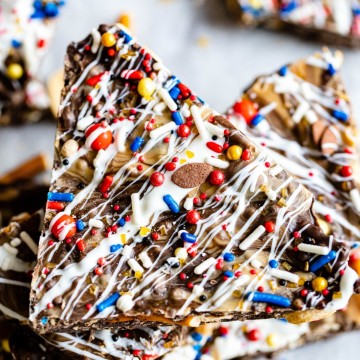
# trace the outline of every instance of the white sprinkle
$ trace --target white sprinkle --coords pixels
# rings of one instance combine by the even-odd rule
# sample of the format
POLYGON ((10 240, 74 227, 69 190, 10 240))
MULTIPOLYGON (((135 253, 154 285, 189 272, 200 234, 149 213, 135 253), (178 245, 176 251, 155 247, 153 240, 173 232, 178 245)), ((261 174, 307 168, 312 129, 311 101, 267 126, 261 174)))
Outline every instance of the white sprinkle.
POLYGON ((193 201, 194 198, 193 197, 190 197, 186 198, 186 199, 184 203, 184 206, 185 210, 189 210, 193 209, 194 204, 193 201))
POLYGON ((360 212, 360 194, 358 189, 355 188, 351 190, 349 194, 350 194, 350 197, 354 205, 356 210, 359 212, 360 212))
POLYGON ((196 296, 198 296, 203 293, 204 289, 201 285, 195 285, 193 288, 192 293, 196 296))
POLYGON ((229 167, 229 162, 213 157, 210 156, 205 159, 205 163, 206 163, 219 168, 221 169, 225 169, 229 167))
POLYGON ((167 108, 167 104, 166 106, 165 102, 161 102, 157 104, 156 104, 153 109, 155 113, 160 114, 167 108))
POLYGON ((93 164, 95 168, 96 168, 100 166, 100 168, 103 164, 105 158, 106 160, 106 154, 105 150, 101 149, 100 149, 97 154, 94 160, 93 159, 93 164))
POLYGON ((291 273, 287 271, 276 269, 271 269, 270 272, 271 275, 277 278, 285 280, 297 284, 299 280, 299 276, 295 274, 291 273))
POLYGON ((163 88, 162 88, 157 91, 170 110, 171 111, 176 111, 177 109, 177 105, 171 97, 168 91, 163 88))
POLYGON ((158 138, 163 135, 175 129, 177 126, 175 122, 172 121, 168 123, 151 131, 150 134, 150 138, 154 139, 158 138))
POLYGON ((89 115, 77 121, 77 126, 76 126, 78 130, 83 131, 90 125, 94 123, 94 117, 90 115, 89 115))
POLYGON ((264 266, 263 265, 258 259, 255 259, 251 261, 251 266, 255 268, 256 269, 258 269, 264 266))
POLYGON ((18 249, 17 249, 13 247, 8 243, 5 243, 1 246, 3 246, 3 248, 11 254, 15 255, 15 257, 18 253, 18 249))
POLYGON ((191 114, 189 107, 190 106, 186 103, 185 103, 182 108, 181 110, 181 114, 186 118, 190 116, 191 114))
POLYGON ((192 116, 199 133, 201 138, 203 139, 207 139, 209 136, 208 132, 205 126, 205 124, 201 116, 200 111, 198 106, 194 105, 192 105, 190 109, 192 116))
POLYGON ((212 257, 210 257, 200 264, 194 269, 194 273, 198 275, 202 274, 203 273, 207 270, 214 264, 216 263, 216 259, 212 257))
POLYGON ((91 48, 91 52, 94 53, 96 53, 98 51, 100 44, 101 39, 101 35, 99 31, 98 30, 94 28, 91 33, 91 34, 93 38, 93 43, 91 48))
POLYGON ((275 201, 277 197, 277 192, 273 190, 270 187, 269 190, 266 190, 265 193, 271 201, 275 201))
POLYGON ((143 273, 144 271, 144 270, 140 264, 138 263, 136 259, 132 258, 133 259, 129 259, 127 263, 128 263, 129 267, 135 272, 138 272, 143 273))
POLYGON ((241 243, 239 247, 241 250, 245 250, 249 248, 257 239, 267 231, 263 225, 259 225, 245 240, 241 243))
POLYGON ((35 242, 30 236, 27 232, 23 231, 20 233, 20 237, 23 241, 36 256, 38 252, 38 246, 35 242))
POLYGON ((299 89, 299 84, 292 79, 288 77, 284 78, 279 78, 274 89, 276 93, 297 93, 299 89))
POLYGON ((128 258, 130 257, 132 252, 132 248, 128 245, 125 245, 122 250, 122 253, 121 253, 123 257, 128 258))
POLYGON ((99 228, 99 229, 104 227, 104 223, 100 220, 96 219, 93 219, 93 218, 89 220, 89 227, 92 227, 99 228))
POLYGON ((264 107, 259 110, 259 114, 263 115, 264 116, 276 109, 277 105, 277 103, 275 102, 271 102, 271 103, 264 107))
POLYGON ((304 101, 302 102, 301 102, 292 116, 292 118, 295 123, 299 123, 301 120, 305 115, 310 108, 310 106, 308 102, 304 101))
POLYGON ((131 196, 132 212, 133 210, 132 218, 133 222, 137 225, 141 225, 143 223, 142 220, 141 213, 140 198, 140 194, 138 193, 133 193, 131 196))
POLYGON ((204 122, 206 128, 210 133, 219 137, 219 138, 223 138, 225 135, 224 136, 224 131, 225 129, 215 125, 207 121, 204 122))
POLYGON ((21 244, 21 240, 18 238, 13 238, 15 239, 11 240, 10 244, 12 245, 10 246, 16 247, 20 245, 21 244))
POLYGON ((279 165, 275 165, 274 167, 270 168, 269 172, 270 176, 274 176, 278 175, 282 170, 283 172, 283 168, 279 165))
POLYGON ((305 98, 305 99, 310 100, 312 99, 313 92, 312 91, 309 84, 307 83, 302 83, 301 86, 301 92, 305 98))
POLYGON ((125 294, 121 296, 120 297, 117 301, 116 305, 119 310, 123 312, 126 312, 132 309, 133 308, 135 303, 134 302, 131 295, 127 294, 125 294))
POLYGON ((151 267, 153 263, 150 258, 146 252, 142 252, 139 254, 139 258, 143 265, 143 267, 147 269, 151 267))
POLYGON ((310 111, 309 109, 305 115, 306 118, 310 124, 314 124, 318 119, 318 117, 314 111, 310 109, 310 111))
POLYGON ((306 64, 316 67, 324 69, 326 69, 328 68, 328 64, 322 59, 317 58, 313 56, 311 56, 306 60, 306 64))
POLYGON ((309 244, 302 243, 297 246, 300 251, 312 253, 322 255, 327 255, 329 252, 329 248, 321 246, 309 244))

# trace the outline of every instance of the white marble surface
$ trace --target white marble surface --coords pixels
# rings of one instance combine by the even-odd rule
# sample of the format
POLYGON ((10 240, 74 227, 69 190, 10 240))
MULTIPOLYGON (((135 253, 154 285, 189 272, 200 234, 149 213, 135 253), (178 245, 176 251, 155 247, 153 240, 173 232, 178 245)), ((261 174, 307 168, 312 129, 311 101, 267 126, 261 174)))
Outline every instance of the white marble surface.
MULTIPOLYGON (((42 69, 41 77, 45 78, 53 71, 61 67, 66 45, 72 40, 79 40, 98 24, 114 22, 122 11, 130 13, 133 24, 133 31, 141 42, 152 48, 177 75, 212 106, 220 112, 226 110, 236 98, 242 88, 246 87, 257 75, 275 70, 281 65, 312 53, 320 48, 320 44, 302 40, 287 34, 280 34, 254 29, 240 29, 227 20, 222 8, 221 0, 74 0, 68 0, 68 5, 59 23, 54 43, 42 69), (199 39, 207 40, 208 45, 204 47, 199 46, 199 39)), ((5 171, 31 155, 41 151, 47 151, 51 157, 55 128, 55 124, 45 123, 15 128, 0 129, 0 172, 5 171)), ((329 341, 311 345, 281 355, 281 359, 295 360, 300 359, 338 360, 359 358, 360 349, 359 332, 343 335, 329 341)), ((360 120, 360 51, 344 50, 346 58, 343 72, 345 83, 353 100, 355 113, 360 120)))

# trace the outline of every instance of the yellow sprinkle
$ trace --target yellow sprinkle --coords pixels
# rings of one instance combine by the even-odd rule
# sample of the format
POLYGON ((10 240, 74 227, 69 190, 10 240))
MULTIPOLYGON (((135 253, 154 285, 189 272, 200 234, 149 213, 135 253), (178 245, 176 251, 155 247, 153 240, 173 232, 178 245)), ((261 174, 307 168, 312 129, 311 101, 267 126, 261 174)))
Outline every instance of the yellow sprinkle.
POLYGON ((281 198, 280 200, 279 198, 278 205, 282 207, 286 207, 287 205, 287 204, 284 198, 281 198))
POLYGON ((98 291, 98 286, 95 284, 91 284, 89 287, 89 293, 92 295, 96 295, 98 291))
POLYGON ((286 188, 283 188, 281 191, 281 193, 282 197, 286 198, 288 196, 288 192, 286 188))
POLYGON ((351 127, 347 127, 342 133, 342 136, 343 140, 346 144, 346 145, 350 146, 354 146, 356 141, 357 136, 356 131, 356 130, 351 127))
POLYGON ((292 268, 292 267, 289 263, 285 262, 283 262, 282 265, 286 270, 290 271, 292 268))
POLYGON ((125 13, 123 14, 121 14, 118 20, 119 23, 125 26, 129 29, 131 28, 131 18, 129 14, 125 13))
POLYGON ((134 276, 135 276, 136 279, 140 280, 142 277, 143 273, 140 271, 136 271, 134 276))
POLYGON ((167 231, 165 226, 163 225, 162 225, 159 230, 160 230, 161 235, 167 235, 167 231))
POLYGON ((233 291, 232 295, 237 298, 243 297, 242 296, 243 292, 240 290, 237 290, 233 291))
POLYGON ((278 286, 277 287, 277 282, 274 280, 270 280, 269 282, 268 280, 269 287, 270 285, 271 290, 275 290, 278 286))
POLYGON ((309 262, 307 261, 304 265, 304 271, 307 272, 309 271, 309 262))
POLYGON ((114 35, 108 32, 107 32, 103 34, 101 38, 102 45, 105 47, 111 47, 116 44, 116 39, 114 35))
POLYGON ((8 339, 2 339, 1 341, 1 345, 3 350, 8 353, 12 352, 11 351, 8 339))
POLYGON ((147 100, 151 100, 152 98, 152 96, 156 88, 155 84, 151 78, 144 78, 140 80, 138 86, 138 93, 147 100))
POLYGON ((148 235, 149 234, 151 230, 149 228, 145 227, 141 227, 140 230, 140 236, 144 237, 148 235))
POLYGON ((191 159, 192 158, 194 157, 194 153, 192 151, 188 150, 186 150, 186 156, 191 159))
POLYGON ((248 331, 248 327, 245 325, 244 324, 241 328, 241 329, 243 333, 247 333, 248 331))
POLYGON ((233 266, 233 270, 236 270, 240 268, 240 264, 234 264, 233 266))
POLYGON ((305 282, 306 281, 304 277, 300 277, 299 282, 298 280, 298 285, 301 286, 303 286, 305 282))
POLYGON ((120 240, 123 245, 126 244, 127 244, 127 239, 126 234, 120 234, 120 240))
POLYGON ((165 342, 164 345, 165 348, 172 348, 174 345, 174 341, 167 341, 169 342, 165 342))
POLYGON ((182 164, 186 163, 188 161, 185 159, 180 159, 179 163, 182 164))
POLYGON ((122 274, 126 277, 127 277, 131 276, 131 271, 126 271, 122 274))
POLYGON ((312 280, 312 285, 313 289, 317 292, 320 292, 327 288, 328 284, 328 282, 325 278, 321 277, 316 277, 316 278, 312 280))
MULTIPOLYGON (((242 149, 240 146, 236 145, 233 145, 229 147, 227 151, 227 156, 229 160, 234 161, 239 160, 242 154, 242 149)), ((264 189, 263 191, 265 191, 264 189)))
POLYGON ((342 297, 342 293, 340 292, 334 292, 332 296, 333 299, 341 299, 342 297))
POLYGON ((275 347, 278 344, 279 340, 278 335, 274 333, 272 333, 268 335, 266 339, 267 344, 271 347, 275 347))
POLYGON ((269 188, 267 184, 263 184, 260 186, 260 190, 263 192, 267 191, 268 189, 269 191, 269 188))
POLYGON ((206 47, 209 45, 209 40, 208 38, 204 36, 200 36, 197 40, 197 44, 201 47, 205 48, 206 47))
POLYGON ((23 69, 21 65, 16 63, 11 63, 7 68, 7 76, 11 79, 16 80, 20 79, 23 75, 23 69))

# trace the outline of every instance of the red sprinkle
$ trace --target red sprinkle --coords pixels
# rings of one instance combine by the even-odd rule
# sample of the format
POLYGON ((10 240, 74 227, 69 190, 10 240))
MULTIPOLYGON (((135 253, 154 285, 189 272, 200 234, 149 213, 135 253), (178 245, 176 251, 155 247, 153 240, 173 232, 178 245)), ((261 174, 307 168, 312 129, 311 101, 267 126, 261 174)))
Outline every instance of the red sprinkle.
POLYGON ((195 197, 193 200, 193 202, 195 205, 199 204, 199 200, 200 202, 199 198, 195 197))
POLYGON ((225 179, 225 174, 220 170, 213 170, 210 174, 210 183, 216 186, 219 186, 224 183, 225 179))
POLYGON ((101 80, 101 79, 105 73, 106 72, 103 72, 97 75, 93 76, 86 80, 86 84, 90 86, 94 86, 93 87, 97 85, 101 80))
POLYGON ((166 166, 164 166, 167 171, 171 171, 175 170, 176 166, 177 165, 173 162, 169 162, 164 165, 166 166))
POLYGON ((170 138, 169 137, 165 137, 163 141, 165 142, 163 143, 169 143, 170 142, 170 138))
POLYGON ((250 272, 251 275, 256 275, 257 273, 258 272, 254 269, 251 269, 250 272))
POLYGON ((186 286, 187 286, 188 289, 193 289, 194 285, 192 282, 188 282, 186 286))
POLYGON ((269 221, 265 222, 264 226, 267 232, 272 233, 270 232, 274 232, 275 228, 275 224, 272 221, 269 221))
POLYGON ((221 336, 225 336, 228 335, 229 331, 228 328, 227 328, 224 326, 220 326, 219 328, 219 332, 221 336))
POLYGON ((52 239, 48 241, 48 246, 51 246, 55 243, 54 240, 52 240, 52 239))
POLYGON ((258 329, 254 329, 250 331, 246 334, 246 335, 248 339, 248 340, 252 341, 256 341, 260 340, 261 336, 261 334, 259 330, 258 329))
POLYGON ((201 193, 200 196, 201 199, 203 200, 207 199, 207 195, 205 193, 201 193))
POLYGON ((159 234, 155 232, 152 232, 151 234, 151 238, 155 241, 159 239, 159 234))
POLYGON ((89 303, 87 303, 86 305, 85 303, 85 308, 89 311, 92 307, 93 306, 89 303))
POLYGON ((300 291, 300 295, 303 297, 306 297, 308 294, 308 290, 307 289, 303 289, 300 291))
POLYGON ((106 262, 106 259, 103 257, 102 257, 98 259, 97 264, 100 266, 104 266, 106 262))
POLYGON ((226 129, 224 131, 224 135, 226 136, 230 134, 230 130, 226 129))
POLYGON ((120 207, 118 204, 115 204, 113 207, 114 210, 117 211, 121 208, 120 207))
POLYGON ((150 183, 155 187, 161 186, 164 182, 165 177, 164 176, 161 172, 154 172, 150 177, 150 183))
POLYGON ((134 356, 139 356, 140 355, 142 351, 140 350, 133 350, 133 352, 132 352, 134 356))
POLYGON ((94 269, 94 273, 99 276, 103 275, 103 269, 101 267, 97 267, 94 269))
POLYGON ((244 149, 242 153, 241 158, 243 161, 247 161, 250 160, 251 156, 251 152, 250 149, 244 149))
POLYGON ((299 231, 295 231, 293 234, 294 238, 298 239, 301 238, 301 233, 299 231))
POLYGON ((207 142, 206 144, 209 149, 217 153, 221 153, 223 151, 223 147, 221 145, 214 142, 207 142))
POLYGON ((217 263, 216 263, 215 267, 217 270, 221 270, 223 266, 223 259, 218 259, 217 263))
POLYGON ((269 314, 273 312, 273 308, 270 306, 266 306, 266 310, 265 308, 266 313, 270 313, 269 314))
POLYGON ((125 216, 125 221, 128 222, 131 220, 130 216, 128 215, 125 216))
POLYGON ((196 224, 201 218, 200 213, 198 211, 194 210, 189 210, 186 216, 187 223, 188 221, 191 224, 196 224))
POLYGON ((86 247, 84 240, 80 239, 76 242, 76 245, 79 251, 81 252, 85 251, 86 247))
POLYGON ((47 208, 53 210, 63 210, 65 206, 64 205, 62 202, 52 201, 48 201, 47 204, 47 208))
POLYGON ((235 277, 237 278, 241 276, 242 274, 242 272, 240 271, 236 271, 234 274, 235 277))
POLYGON ((179 277, 181 280, 185 280, 187 277, 185 273, 181 273, 180 272, 179 277))
POLYGON ((323 295, 325 296, 329 295, 329 290, 328 289, 324 289, 322 292, 323 295))
POLYGON ((186 138, 190 135, 191 131, 190 127, 186 124, 182 124, 178 127, 177 132, 177 134, 182 138, 186 138))
POLYGON ((113 177, 108 175, 109 176, 106 176, 100 186, 100 192, 104 193, 107 192, 111 185, 112 185, 113 181, 113 177))
POLYGON ((259 286, 257 290, 260 292, 263 292, 264 291, 264 287, 263 286, 259 286))
POLYGON ((265 162, 265 166, 268 168, 270 168, 271 164, 270 162, 265 162))
POLYGON ((352 175, 353 173, 352 167, 350 166, 343 166, 340 171, 341 176, 346 177, 348 177, 352 175))
POLYGON ((332 219, 331 215, 327 214, 324 216, 325 221, 329 223, 332 223, 332 219))

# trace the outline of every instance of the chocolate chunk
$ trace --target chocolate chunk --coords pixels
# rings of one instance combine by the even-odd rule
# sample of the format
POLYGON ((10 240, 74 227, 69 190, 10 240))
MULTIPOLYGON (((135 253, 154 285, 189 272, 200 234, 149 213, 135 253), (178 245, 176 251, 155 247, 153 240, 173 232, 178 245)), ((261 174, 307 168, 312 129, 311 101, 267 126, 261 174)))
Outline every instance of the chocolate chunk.
POLYGON ((193 188, 199 186, 204 183, 211 172, 213 168, 211 165, 204 163, 191 163, 185 165, 180 168, 173 174, 171 178, 172 182, 182 188, 193 188))

